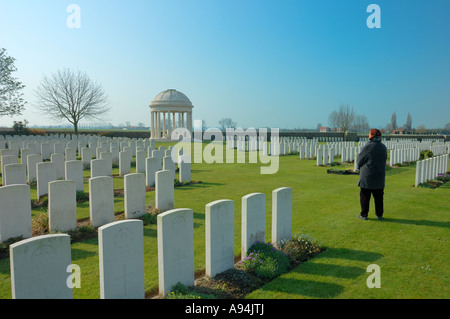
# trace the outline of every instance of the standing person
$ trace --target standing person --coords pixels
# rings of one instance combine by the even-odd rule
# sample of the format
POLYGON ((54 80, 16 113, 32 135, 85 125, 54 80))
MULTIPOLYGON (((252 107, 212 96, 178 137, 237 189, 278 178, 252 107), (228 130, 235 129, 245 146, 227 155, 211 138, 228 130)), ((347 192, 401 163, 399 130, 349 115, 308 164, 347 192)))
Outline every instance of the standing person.
POLYGON ((369 133, 369 141, 363 148, 357 158, 357 166, 360 171, 358 185, 360 188, 360 198, 361 212, 358 217, 364 220, 367 220, 371 195, 373 195, 375 203, 375 213, 378 219, 382 220, 384 211, 383 204, 383 199, 385 184, 385 178, 387 153, 387 149, 385 145, 381 143, 381 132, 377 129, 372 129, 369 133))

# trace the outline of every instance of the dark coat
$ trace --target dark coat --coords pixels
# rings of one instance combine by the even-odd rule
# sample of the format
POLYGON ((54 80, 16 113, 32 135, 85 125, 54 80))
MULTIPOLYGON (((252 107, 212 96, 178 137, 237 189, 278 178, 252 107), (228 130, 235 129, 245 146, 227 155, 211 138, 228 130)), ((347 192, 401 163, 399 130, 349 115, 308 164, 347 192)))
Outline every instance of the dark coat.
POLYGON ((358 186, 362 188, 373 189, 384 189, 385 185, 385 178, 387 154, 387 149, 385 145, 381 143, 381 137, 375 137, 364 146, 357 158, 357 166, 360 172, 358 186))

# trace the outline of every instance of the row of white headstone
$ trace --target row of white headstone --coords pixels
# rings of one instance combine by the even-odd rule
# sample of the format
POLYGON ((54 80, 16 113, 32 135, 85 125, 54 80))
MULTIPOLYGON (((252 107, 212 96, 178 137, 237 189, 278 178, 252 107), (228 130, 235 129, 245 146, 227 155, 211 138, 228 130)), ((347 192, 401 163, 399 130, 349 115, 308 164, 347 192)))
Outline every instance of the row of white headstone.
MULTIPOLYGON (((32 180, 32 172, 36 175, 37 187, 37 199, 44 195, 49 195, 49 226, 51 230, 67 231, 76 228, 76 191, 84 191, 83 162, 75 160, 63 162, 62 154, 51 154, 52 159, 59 158, 64 165, 63 174, 58 175, 57 162, 42 162, 42 154, 31 154, 27 157, 28 167, 28 178, 32 180), (63 176, 62 180, 57 179, 63 176)), ((174 191, 175 165, 170 156, 162 157, 163 150, 153 150, 154 157, 146 158, 145 172, 133 174, 129 173, 124 175, 125 201, 125 216, 135 216, 145 212, 145 195, 146 187, 150 186, 155 187, 155 208, 165 211, 174 207, 174 191)), ((7 159, 14 157, 17 162, 16 155, 7 155, 2 157, 4 186, 0 187, 0 243, 10 238, 22 236, 26 238, 31 236, 31 225, 30 188, 27 184, 25 164, 8 164, 7 159)), ((114 194, 111 161, 92 159, 91 164, 91 176, 89 180, 90 214, 92 224, 97 227, 114 219, 114 194)), ((180 153, 178 158, 179 176, 181 182, 191 181, 190 159, 189 155, 184 155, 180 153)), ((127 160, 127 167, 129 167, 131 159, 128 151, 123 151, 127 160)))
MULTIPOLYGON (((161 146, 158 150, 151 146, 146 150, 142 149, 138 147, 134 154, 129 146, 124 146, 121 152, 118 148, 112 147, 109 149, 101 148, 91 149, 87 147, 81 148, 81 160, 84 167, 91 166, 91 177, 112 175, 112 167, 115 163, 119 165, 119 172, 121 176, 130 173, 132 156, 136 156, 136 172, 145 174, 147 157, 159 157, 161 162, 171 166, 169 158, 177 158, 180 163, 181 149, 179 154, 174 153, 172 157, 172 146, 167 149, 161 146), (117 155, 114 154, 117 150, 117 155)), ((21 162, 19 163, 19 157, 14 150, 10 149, 0 150, 1 168, 3 173, 5 172, 5 166, 9 164, 22 164, 10 169, 14 172, 9 175, 16 177, 5 181, 5 173, 2 178, 2 184, 5 185, 17 183, 17 177, 21 182, 24 176, 20 173, 25 170, 27 175, 26 180, 31 183, 37 178, 36 173, 37 169, 36 164, 44 161, 43 153, 34 152, 33 149, 21 149, 21 162)), ((65 162, 76 161, 76 152, 72 152, 74 149, 65 149, 65 153, 54 153, 50 154, 50 161, 56 165, 56 178, 65 178, 65 162)), ((186 174, 182 174, 181 178, 185 180, 189 172, 185 170, 186 174)), ((187 162, 185 158, 183 162, 187 162)))
MULTIPOLYGON (((335 156, 340 154, 340 162, 355 162, 356 165, 356 159, 362 147, 356 146, 334 147, 330 145, 325 145, 323 144, 316 147, 315 153, 309 153, 311 157, 311 154, 316 157, 316 166, 325 166, 334 162, 335 162, 335 156)), ((308 158, 308 151, 306 148, 305 151, 306 152, 300 151, 300 159, 308 158)))
POLYGON ((420 149, 418 148, 400 148, 396 149, 390 150, 390 161, 389 166, 393 166, 396 164, 402 164, 406 162, 411 162, 418 161, 420 158, 420 149))
POLYGON ((438 177, 438 176, 446 173, 448 169, 449 161, 449 154, 445 154, 443 155, 434 156, 431 158, 417 161, 416 166, 415 184, 416 188, 419 184, 421 184, 429 180, 432 180, 438 177))
MULTIPOLYGON (((30 191, 30 186, 26 184, 15 184, 0 187, 0 242, 4 242, 11 238, 21 237, 28 238, 32 236, 31 204, 30 191)), ((77 204, 76 199, 77 183, 73 180, 55 180, 48 182, 48 205, 49 227, 50 232, 66 232, 77 228, 77 204)), ((89 201, 90 221, 93 227, 99 227, 114 220, 115 213, 113 176, 99 176, 89 179, 89 201)), ((146 213, 146 197, 145 174, 141 173, 131 173, 124 176, 124 214, 127 219, 139 217, 146 213)), ((155 208, 163 212, 174 208, 174 176, 172 171, 166 170, 160 170, 155 173, 155 208)))
POLYGON ((82 148, 87 147, 94 151, 98 148, 107 150, 119 148, 121 150, 128 146, 134 157, 137 149, 146 149, 149 147, 155 147, 155 141, 150 139, 114 137, 115 138, 89 135, 68 135, 64 136, 60 135, 40 136, 18 136, 20 135, 6 136, 0 135, 0 151, 4 150, 14 152, 7 155, 14 155, 18 156, 21 150, 26 150, 31 151, 36 154, 41 154, 44 160, 50 159, 50 155, 54 153, 64 153, 67 148, 72 152, 82 153, 82 148))
MULTIPOLYGON (((10 246, 10 261, 12 298, 19 299, 73 298, 74 285, 72 272, 78 266, 72 264, 71 255, 70 236, 66 234, 51 234, 22 240, 10 246)), ((141 220, 131 219, 108 223, 98 228, 98 236, 100 296, 103 299, 140 299, 145 298, 144 271, 144 253, 143 224, 141 220)), ((194 285, 194 254, 193 209, 180 208, 167 211, 157 216, 158 267, 159 285, 159 295, 163 299, 175 284, 180 283, 190 286, 194 285)), ((206 275, 211 278, 224 271, 234 267, 234 200, 219 200, 207 204, 205 209, 206 275)), ((266 216, 266 199, 264 193, 253 193, 242 197, 242 211, 241 254, 243 259, 246 255, 246 251, 257 241, 265 242, 266 216)), ((272 242, 276 247, 282 240, 291 238, 292 226, 292 188, 282 187, 272 191, 272 242)), ((81 276, 83 270, 78 268, 81 276)))
MULTIPOLYGON (((49 181, 60 179, 76 180, 77 184, 77 191, 83 191, 83 169, 87 161, 85 157, 81 162, 63 154, 55 153, 50 155, 51 162, 44 162, 42 154, 28 154, 22 153, 21 160, 19 164, 19 157, 15 155, 1 155, 2 185, 23 184, 37 182, 37 194, 38 198, 46 194, 48 190, 47 185, 49 181)), ((181 150, 172 157, 172 153, 177 151, 171 146, 167 151, 164 146, 157 150, 149 146, 148 151, 142 150, 136 150, 136 172, 146 174, 146 186, 154 186, 154 173, 162 168, 168 170, 173 170, 175 175, 176 167, 173 157, 178 159, 179 176, 180 182, 190 181, 191 175, 189 155, 183 155, 181 150), (146 157, 148 153, 151 157, 146 157)), ((92 159, 92 152, 90 152, 90 177, 107 176, 112 176, 112 170, 114 162, 113 152, 104 151, 98 152, 97 148, 97 158, 92 159)), ((119 151, 119 175, 123 176, 131 172, 132 152, 129 150, 119 151)), ((89 148, 82 148, 82 154, 87 156, 89 148)))

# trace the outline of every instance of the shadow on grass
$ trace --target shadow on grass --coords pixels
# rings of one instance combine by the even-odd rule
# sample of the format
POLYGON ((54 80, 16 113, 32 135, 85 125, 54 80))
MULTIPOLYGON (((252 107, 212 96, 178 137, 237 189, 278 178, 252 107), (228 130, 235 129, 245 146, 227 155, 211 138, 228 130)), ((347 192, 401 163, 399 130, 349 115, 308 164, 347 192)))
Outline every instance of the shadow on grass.
MULTIPOLYGON (((335 258, 358 261, 362 261, 371 263, 383 257, 383 255, 378 253, 359 250, 355 250, 346 248, 328 248, 312 260, 301 264, 292 271, 301 275, 313 275, 349 279, 355 279, 366 274, 366 269, 354 266, 346 266, 331 264, 320 263, 320 258, 335 258)), ((266 285, 261 288, 262 290, 285 291, 283 292, 298 294, 306 297, 319 298, 333 298, 339 296, 344 290, 343 286, 335 283, 323 282, 311 280, 296 279, 279 277, 274 282, 275 285, 266 285)))
POLYGON ((446 228, 450 228, 450 222, 445 222, 426 220, 412 220, 404 219, 388 218, 384 218, 383 222, 391 222, 396 223, 413 225, 422 226, 442 227, 446 228))
POLYGON ((362 250, 357 250, 345 248, 327 248, 325 252, 324 252, 315 258, 322 258, 320 257, 329 258, 337 258, 351 260, 355 260, 367 262, 372 262, 381 258, 384 255, 377 253, 364 251, 362 250))
POLYGON ((144 236, 148 237, 152 237, 156 238, 157 236, 157 231, 156 229, 152 229, 144 227, 144 236))
POLYGON ((386 171, 386 176, 400 174, 405 172, 408 171, 408 167, 396 167, 386 171))
POLYGON ((220 183, 202 182, 200 183, 195 183, 187 185, 177 186, 176 185, 175 190, 189 190, 199 188, 209 188, 215 186, 222 186, 226 184, 220 183))
POLYGON ((279 292, 283 292, 300 295, 308 297, 317 298, 331 298, 335 297, 339 295, 344 291, 344 287, 338 284, 321 282, 308 280, 300 280, 289 278, 290 279, 280 277, 276 279, 276 285, 266 285, 261 288, 261 290, 279 292))
POLYGON ((81 259, 86 259, 84 258, 92 257, 97 255, 96 252, 94 252, 86 250, 76 248, 72 248, 71 251, 71 260, 74 261, 81 259))
POLYGON ((310 263, 308 266, 297 268, 294 272, 305 274, 324 276, 330 277, 329 276, 346 279, 354 279, 364 274, 366 270, 359 267, 349 266, 344 266, 331 264, 317 263, 310 263))

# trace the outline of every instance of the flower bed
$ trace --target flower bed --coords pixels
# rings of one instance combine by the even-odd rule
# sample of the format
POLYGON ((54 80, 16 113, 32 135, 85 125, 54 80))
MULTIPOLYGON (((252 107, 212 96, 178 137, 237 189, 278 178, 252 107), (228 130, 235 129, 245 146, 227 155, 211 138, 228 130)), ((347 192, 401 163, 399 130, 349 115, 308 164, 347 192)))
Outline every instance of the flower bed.
POLYGON ((247 257, 236 263, 234 268, 230 269, 219 274, 212 278, 208 278, 204 276, 197 279, 194 286, 189 287, 179 284, 175 285, 166 298, 171 299, 238 299, 243 298, 249 293, 259 288, 265 284, 280 275, 287 272, 301 263, 306 261, 312 258, 324 250, 321 244, 306 235, 300 234, 295 234, 288 240, 282 241, 279 248, 274 247, 271 243, 256 242, 247 252, 247 257))

